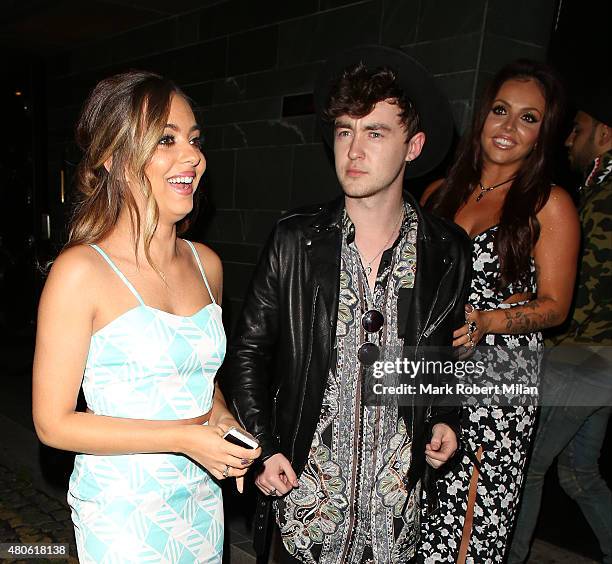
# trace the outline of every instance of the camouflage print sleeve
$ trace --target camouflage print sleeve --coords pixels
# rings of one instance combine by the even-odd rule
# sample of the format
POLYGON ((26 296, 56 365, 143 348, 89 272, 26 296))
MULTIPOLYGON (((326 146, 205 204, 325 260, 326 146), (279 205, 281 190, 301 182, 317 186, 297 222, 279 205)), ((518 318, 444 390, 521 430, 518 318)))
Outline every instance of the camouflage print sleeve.
POLYGON ((580 215, 582 227, 582 256, 579 273, 575 307, 573 314, 572 328, 575 340, 584 343, 612 344, 612 321, 611 317, 612 295, 612 177, 608 176, 604 182, 586 188, 580 207, 580 215))

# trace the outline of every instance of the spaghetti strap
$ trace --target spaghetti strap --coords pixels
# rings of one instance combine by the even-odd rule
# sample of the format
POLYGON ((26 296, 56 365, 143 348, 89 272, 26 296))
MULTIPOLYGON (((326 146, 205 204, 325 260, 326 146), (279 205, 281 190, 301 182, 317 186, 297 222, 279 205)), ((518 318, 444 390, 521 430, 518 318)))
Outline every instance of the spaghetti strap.
POLYGON ((197 251, 195 247, 191 241, 186 240, 184 241, 188 244, 192 251, 206 286, 211 299, 212 303, 216 303, 204 271, 203 266, 200 259, 197 251))
POLYGON ((119 277, 133 294, 142 306, 146 306, 146 305, 139 294, 134 287, 124 275, 113 262, 110 258, 98 245, 94 244, 89 245, 94 249, 103 257, 113 270, 119 277))

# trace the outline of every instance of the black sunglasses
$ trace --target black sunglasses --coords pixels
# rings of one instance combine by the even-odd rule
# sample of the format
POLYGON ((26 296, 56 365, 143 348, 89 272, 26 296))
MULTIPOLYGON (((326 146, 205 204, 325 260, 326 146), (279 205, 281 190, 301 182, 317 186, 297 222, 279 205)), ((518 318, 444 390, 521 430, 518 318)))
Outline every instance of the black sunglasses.
MULTIPOLYGON (((385 322, 384 315, 378 310, 374 309, 370 309, 364 313, 361 318, 361 324, 366 333, 370 334, 380 332, 385 322)), ((364 342, 358 350, 358 360, 365 366, 372 366, 380 357, 380 349, 378 345, 369 341, 364 342)))

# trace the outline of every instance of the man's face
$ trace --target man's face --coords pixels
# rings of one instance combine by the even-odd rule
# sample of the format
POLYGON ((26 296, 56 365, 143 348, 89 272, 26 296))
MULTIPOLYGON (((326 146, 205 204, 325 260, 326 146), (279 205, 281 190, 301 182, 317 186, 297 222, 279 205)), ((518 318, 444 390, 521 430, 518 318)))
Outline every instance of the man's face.
POLYGON ((376 104, 371 112, 362 118, 357 118, 346 115, 339 116, 335 121, 334 146, 335 165, 337 176, 346 196, 356 198, 366 198, 395 187, 401 190, 406 160, 412 160, 419 155, 425 140, 424 132, 417 133, 410 141, 406 143, 406 133, 399 116, 399 107, 386 101, 381 101, 376 104))
POLYGON ((568 157, 571 167, 575 170, 584 174, 587 170, 589 166, 598 154, 598 152, 595 141, 597 122, 583 111, 578 111, 574 119, 573 128, 566 140, 565 145, 568 149, 568 157))

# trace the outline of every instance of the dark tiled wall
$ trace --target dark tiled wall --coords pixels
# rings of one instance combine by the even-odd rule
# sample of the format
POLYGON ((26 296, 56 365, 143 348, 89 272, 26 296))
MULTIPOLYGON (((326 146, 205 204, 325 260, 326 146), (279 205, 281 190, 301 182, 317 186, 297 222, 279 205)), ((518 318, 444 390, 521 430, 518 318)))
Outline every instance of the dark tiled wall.
POLYGON ((206 196, 201 217, 191 237, 208 242, 221 255, 225 265, 225 303, 228 314, 234 319, 261 247, 278 215, 285 209, 331 198, 340 192, 328 156, 320 141, 312 110, 311 88, 322 60, 337 50, 359 43, 382 43, 400 46, 423 62, 439 80, 450 99, 458 132, 465 130, 482 83, 504 63, 522 55, 543 60, 554 16, 554 0, 503 2, 499 0, 266 0, 201 1, 201 8, 62 54, 49 62, 49 188, 56 239, 61 239, 68 205, 60 203, 60 170, 69 170, 79 157, 71 141, 74 120, 86 95, 98 79, 128 68, 142 68, 162 73, 178 82, 195 102, 205 131, 205 152, 209 166, 201 187, 206 196))

